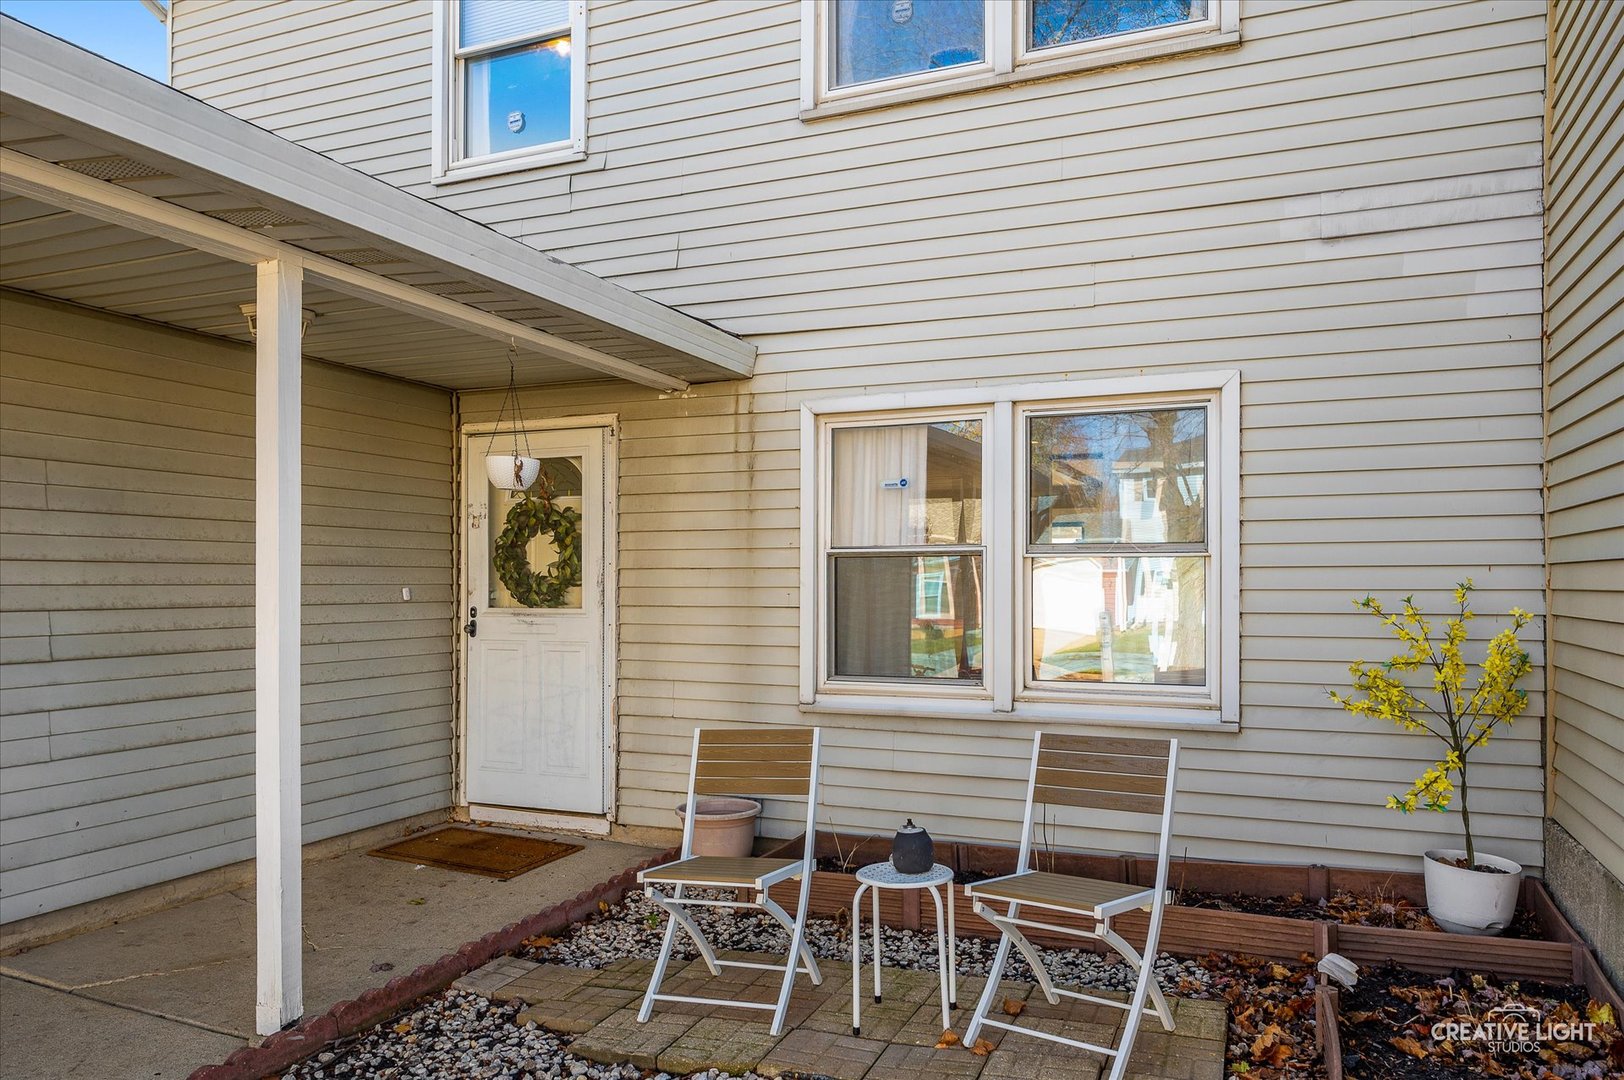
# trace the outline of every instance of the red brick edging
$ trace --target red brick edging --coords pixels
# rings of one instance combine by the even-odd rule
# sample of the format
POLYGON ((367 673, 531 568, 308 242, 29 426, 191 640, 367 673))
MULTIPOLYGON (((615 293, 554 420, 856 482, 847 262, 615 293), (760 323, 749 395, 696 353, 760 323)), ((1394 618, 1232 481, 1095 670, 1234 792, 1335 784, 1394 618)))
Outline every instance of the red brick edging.
POLYGON ((219 1064, 203 1066, 191 1073, 188 1080, 257 1080, 278 1074, 341 1038, 361 1032, 394 1015, 414 1000, 439 992, 466 973, 518 948, 525 939, 541 935, 555 935, 599 910, 599 903, 615 903, 635 886, 638 871, 673 860, 678 852, 673 848, 592 887, 563 902, 466 943, 453 952, 359 995, 356 999, 339 1002, 320 1015, 305 1018, 289 1030, 267 1037, 260 1045, 239 1048, 219 1064))

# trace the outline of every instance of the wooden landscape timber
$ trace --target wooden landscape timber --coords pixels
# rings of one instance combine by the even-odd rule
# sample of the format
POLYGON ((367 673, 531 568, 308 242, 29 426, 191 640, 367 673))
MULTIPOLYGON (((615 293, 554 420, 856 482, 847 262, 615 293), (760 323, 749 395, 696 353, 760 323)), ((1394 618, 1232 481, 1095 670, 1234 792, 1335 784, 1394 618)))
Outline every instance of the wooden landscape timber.
MULTIPOLYGON (((1521 904, 1535 915, 1546 940, 1464 936, 1445 933, 1354 925, 1173 905, 1166 908, 1160 948, 1177 956, 1200 956, 1210 952, 1232 952, 1292 963, 1337 952, 1364 968, 1388 960, 1416 970, 1443 973, 1460 968, 1508 978, 1584 985, 1589 995, 1624 1015, 1624 999, 1607 980, 1590 948, 1560 913, 1541 880, 1524 880, 1521 904)), ((1381 892, 1424 903, 1424 887, 1419 873, 1313 866, 1234 863, 1181 859, 1171 867, 1172 888, 1270 897, 1299 893, 1313 901, 1341 891, 1360 893, 1381 892)), ((812 913, 826 917, 850 909, 856 886, 855 869, 884 857, 886 847, 870 838, 837 836, 820 831, 816 849, 819 859, 850 859, 850 872, 816 871, 811 890, 812 913)), ((1140 885, 1152 879, 1154 859, 1134 857, 1039 851, 1036 857, 1042 869, 1140 885)), ((1015 850, 990 845, 945 843, 937 846, 936 859, 960 872, 999 874, 1013 871, 1015 850)), ((917 893, 881 897, 880 920, 887 925, 911 930, 922 927, 917 893)), ((975 915, 961 888, 953 896, 959 935, 995 938, 993 926, 975 915)), ((1115 920, 1125 937, 1135 944, 1143 942, 1147 915, 1133 912, 1115 920)), ((1029 936, 1040 945, 1075 947, 1075 940, 1034 930, 1029 936)), ((781 901, 795 902, 792 883, 773 894, 781 901)), ((1056 924, 1082 925, 1075 916, 1055 914, 1056 924)), ((799 838, 769 846, 769 852, 798 845, 799 838)))

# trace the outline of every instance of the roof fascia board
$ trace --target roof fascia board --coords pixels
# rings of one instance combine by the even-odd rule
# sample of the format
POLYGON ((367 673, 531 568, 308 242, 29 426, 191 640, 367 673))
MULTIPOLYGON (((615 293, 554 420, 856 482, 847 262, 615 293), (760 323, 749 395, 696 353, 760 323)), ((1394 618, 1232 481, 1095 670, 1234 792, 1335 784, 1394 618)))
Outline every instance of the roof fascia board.
POLYGON ((449 270, 527 292, 594 325, 693 357, 732 377, 748 377, 754 370, 755 345, 702 321, 556 259, 521 242, 285 139, 200 101, 2 15, 0 69, 5 70, 6 109, 25 119, 182 175, 203 173, 225 188, 263 205, 343 234, 362 231, 386 247, 427 259, 449 270))
POLYGON ((276 260, 303 265, 305 275, 339 291, 493 339, 525 346, 546 356, 663 391, 680 392, 689 386, 681 379, 346 264, 249 231, 189 210, 0 146, 0 186, 15 194, 247 265, 276 260))

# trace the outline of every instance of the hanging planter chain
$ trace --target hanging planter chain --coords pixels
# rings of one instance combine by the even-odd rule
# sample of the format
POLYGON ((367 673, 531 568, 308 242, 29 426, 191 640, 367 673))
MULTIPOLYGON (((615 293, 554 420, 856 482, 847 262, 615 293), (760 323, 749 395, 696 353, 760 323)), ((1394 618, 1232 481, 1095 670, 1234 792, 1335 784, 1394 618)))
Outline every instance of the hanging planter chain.
POLYGON ((511 399, 514 414, 512 462, 514 490, 523 490, 527 486, 523 482, 523 459, 532 457, 528 441, 528 433, 523 424, 522 413, 516 388, 516 346, 510 341, 507 357, 509 368, 509 378, 496 423, 487 446, 487 457, 494 456, 494 443, 500 432, 501 424, 511 399), (522 436, 524 440, 524 451, 521 456, 519 443, 522 436))

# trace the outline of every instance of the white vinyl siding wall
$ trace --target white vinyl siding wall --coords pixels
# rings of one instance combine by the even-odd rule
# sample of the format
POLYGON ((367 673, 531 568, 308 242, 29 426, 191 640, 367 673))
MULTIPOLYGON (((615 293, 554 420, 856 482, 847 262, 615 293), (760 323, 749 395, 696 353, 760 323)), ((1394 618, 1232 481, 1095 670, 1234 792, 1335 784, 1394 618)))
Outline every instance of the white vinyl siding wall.
POLYGON ((1623 193, 1619 55, 1624 46, 1624 5, 1564 2, 1553 7, 1547 258, 1549 440, 1548 461, 1553 690, 1552 815, 1617 878, 1624 880, 1624 564, 1624 268, 1619 213, 1623 193))
MULTIPOLYGON (((1452 835, 1453 818, 1399 816, 1380 807, 1423 768, 1426 741, 1340 712, 1325 699, 1352 659, 1385 656, 1391 645, 1350 602, 1370 590, 1442 604, 1455 580, 1474 575, 1483 611, 1542 605, 1540 191, 1544 10, 1543 3, 1245 4, 1240 48, 805 123, 798 118, 800 12, 796 2, 592 3, 588 160, 578 164, 433 190, 430 186, 428 3, 260 9, 178 0, 175 85, 625 285, 748 337, 760 348, 757 378, 671 397, 611 386, 527 392, 525 415, 619 412, 621 457, 620 820, 671 827, 693 725, 720 721, 820 722, 827 730, 824 824, 887 833, 910 813, 941 836, 1014 840, 1030 724, 801 714, 797 708, 799 411, 802 401, 882 390, 1066 379, 1156 371, 1242 371, 1242 732, 1189 734, 1180 783, 1179 846, 1200 857, 1413 867, 1420 850, 1452 835)), ((1542 678, 1534 673, 1530 716, 1485 751, 1473 775, 1474 822, 1486 847, 1535 867, 1540 863, 1542 678)), ((494 420, 498 396, 467 395, 465 420, 494 420)))
MULTIPOLYGON (((0 920, 10 921, 250 858, 253 854, 253 353, 242 346, 6 292, 0 317, 4 435, 0 445, 3 637, 0 641, 0 809, 4 890, 0 920)), ((307 361, 304 416, 303 799, 307 842, 450 805, 451 670, 451 445, 448 394, 307 361)))

